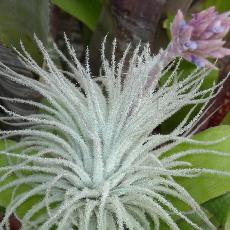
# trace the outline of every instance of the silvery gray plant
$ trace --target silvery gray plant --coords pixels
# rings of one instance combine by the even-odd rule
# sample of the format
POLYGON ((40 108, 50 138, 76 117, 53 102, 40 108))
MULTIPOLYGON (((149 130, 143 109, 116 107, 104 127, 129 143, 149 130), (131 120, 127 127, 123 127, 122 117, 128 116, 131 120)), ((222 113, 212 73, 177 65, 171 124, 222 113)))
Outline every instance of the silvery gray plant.
MULTIPOLYGON (((51 229, 66 230, 76 229, 83 230, 126 230, 150 230, 150 223, 154 223, 154 229, 160 229, 161 220, 173 230, 179 229, 174 217, 181 218, 195 229, 202 229, 182 211, 176 208, 168 197, 171 196, 187 204, 194 213, 211 229, 216 229, 199 205, 184 188, 175 181, 174 177, 194 177, 204 173, 225 173, 210 169, 195 168, 188 162, 181 160, 185 155, 204 153, 226 155, 222 152, 206 150, 204 146, 215 143, 191 139, 197 123, 209 100, 217 94, 223 82, 205 90, 200 88, 209 71, 205 68, 199 68, 204 65, 209 66, 206 57, 216 57, 218 53, 213 50, 201 53, 199 45, 199 36, 191 33, 191 26, 184 21, 180 11, 172 25, 173 39, 166 50, 162 50, 156 55, 152 55, 148 45, 136 47, 130 58, 130 47, 128 46, 120 60, 115 59, 116 43, 114 40, 111 61, 105 58, 105 41, 102 45, 102 57, 101 74, 98 78, 91 75, 87 53, 85 67, 78 61, 74 50, 66 37, 66 43, 71 59, 67 59, 55 45, 55 50, 70 68, 69 72, 60 70, 51 59, 40 41, 36 38, 37 44, 44 57, 46 68, 41 68, 21 45, 24 53, 18 53, 21 61, 28 69, 40 77, 40 81, 28 78, 13 71, 3 64, 0 64, 0 74, 4 77, 36 91, 46 99, 46 104, 22 99, 1 97, 1 100, 32 105, 38 109, 40 113, 23 116, 0 106, 9 116, 1 118, 2 121, 21 125, 19 121, 28 126, 20 130, 0 131, 2 139, 18 136, 22 139, 0 152, 1 155, 6 156, 9 162, 7 166, 0 167, 1 176, 0 183, 15 173, 16 177, 0 187, 0 192, 13 188, 11 203, 6 207, 5 217, 0 225, 0 229, 10 229, 7 218, 28 200, 35 196, 39 197, 20 219, 23 230, 32 229, 47 230, 51 229), (162 134, 156 130, 161 124, 186 105, 194 105, 193 108, 174 130, 168 134, 162 134), (200 67, 183 79, 179 72, 179 62, 170 62, 177 56, 183 56, 200 67), (201 148, 188 150, 168 155, 163 154, 180 143, 194 143, 201 148), (190 117, 195 108, 202 103, 200 111, 191 121, 190 117), (159 83, 173 65, 172 72, 163 84, 159 83), (22 185, 27 185, 27 189, 20 192, 16 191, 22 185)), ((229 28, 229 14, 220 17, 215 11, 215 16, 211 15, 213 20, 204 29, 214 28, 208 38, 210 41, 221 39, 229 28), (214 40, 211 36, 217 36, 214 40)), ((219 48, 224 44, 216 42, 216 50, 220 50, 219 57, 228 54, 229 50, 219 48)), ((201 17, 205 12, 209 14, 214 13, 213 8, 202 12, 192 19, 202 21, 205 17, 201 17)), ((219 138, 216 143, 224 140, 219 138)))

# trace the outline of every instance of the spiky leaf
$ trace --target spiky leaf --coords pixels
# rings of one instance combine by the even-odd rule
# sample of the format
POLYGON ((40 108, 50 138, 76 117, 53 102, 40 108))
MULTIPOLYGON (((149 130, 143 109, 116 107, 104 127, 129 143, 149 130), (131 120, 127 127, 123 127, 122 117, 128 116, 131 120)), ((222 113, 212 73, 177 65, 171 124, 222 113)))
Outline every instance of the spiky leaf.
MULTIPOLYGON (((62 72, 53 62, 41 42, 37 39, 38 47, 43 54, 46 62, 47 69, 43 69, 33 62, 27 52, 19 55, 30 69, 41 77, 41 82, 17 74, 0 62, 0 72, 2 77, 30 87, 42 94, 47 100, 47 105, 26 100, 21 100, 13 98, 2 98, 14 102, 19 102, 32 105, 42 110, 41 114, 20 115, 0 106, 9 115, 0 119, 4 121, 14 121, 20 119, 26 121, 26 128, 19 130, 8 130, 0 131, 2 139, 20 135, 22 140, 11 147, 1 150, 0 154, 12 159, 13 163, 6 166, 0 167, 2 173, 2 180, 7 180, 10 172, 19 174, 15 180, 0 187, 0 191, 5 191, 9 188, 14 188, 26 184, 30 189, 19 193, 14 193, 12 200, 6 207, 6 213, 0 227, 4 225, 11 213, 16 211, 28 201, 39 198, 32 207, 27 207, 27 211, 21 220, 22 225, 32 229, 47 230, 57 225, 58 229, 66 228, 93 229, 106 230, 108 225, 113 230, 117 229, 122 230, 126 227, 130 229, 150 230, 150 224, 145 213, 152 219, 157 227, 160 219, 173 229, 179 229, 174 216, 184 219, 187 223, 199 230, 199 226, 186 216, 168 197, 171 196, 188 205, 202 221, 211 229, 215 228, 199 205, 186 190, 175 179, 179 177, 194 178, 207 171, 203 168, 193 168, 189 161, 182 161, 165 156, 160 158, 167 150, 180 143, 195 143, 189 136, 182 136, 191 129, 198 116, 190 122, 187 116, 168 136, 154 131, 164 121, 187 104, 198 104, 206 102, 211 98, 207 94, 215 91, 218 86, 203 91, 200 87, 207 74, 206 69, 198 69, 186 78, 180 79, 177 74, 178 66, 165 84, 159 89, 158 84, 162 75, 150 76, 149 74, 154 66, 159 71, 159 65, 165 55, 161 53, 156 56, 152 56, 148 45, 136 48, 130 60, 128 67, 124 66, 127 50, 121 60, 116 63, 115 56, 116 41, 113 45, 113 50, 111 62, 105 59, 104 42, 102 48, 102 78, 92 78, 88 62, 85 67, 80 64, 73 48, 66 38, 67 48, 75 64, 70 63, 56 47, 57 52, 70 67, 71 72, 62 72), (64 74, 74 79, 69 81, 64 74), (75 86, 75 80, 81 87, 75 86), (153 80, 152 84, 148 84, 149 80, 153 80), (125 72, 126 78, 122 79, 125 72)), ((207 144, 211 146, 215 142, 207 143, 203 140, 200 147, 205 151, 207 144)), ((195 145, 192 149, 202 155, 202 151, 195 145)), ((222 172, 208 171, 214 173, 224 174, 222 172)))

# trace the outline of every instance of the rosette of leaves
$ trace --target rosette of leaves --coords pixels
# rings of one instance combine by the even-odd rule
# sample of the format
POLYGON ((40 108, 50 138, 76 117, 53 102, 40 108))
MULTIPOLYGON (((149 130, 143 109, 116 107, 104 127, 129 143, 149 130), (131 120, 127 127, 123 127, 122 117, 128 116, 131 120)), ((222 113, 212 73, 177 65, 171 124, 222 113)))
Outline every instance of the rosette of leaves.
POLYGON ((192 195, 201 203, 226 191, 230 187, 228 183, 200 197, 194 187, 190 187, 192 181, 197 179, 201 174, 216 174, 206 183, 204 178, 199 188, 204 188, 212 178, 218 184, 217 176, 229 175, 227 165, 215 164, 218 158, 229 160, 228 141, 230 134, 229 126, 216 131, 214 137, 210 133, 202 139, 191 138, 192 130, 209 99, 214 97, 222 83, 205 90, 201 90, 201 85, 208 73, 206 69, 197 69, 184 78, 178 73, 179 62, 166 82, 159 88, 158 83, 167 71, 155 76, 151 84, 146 87, 151 69, 163 59, 162 53, 152 57, 148 44, 141 50, 139 45, 132 54, 125 69, 124 66, 129 46, 119 61, 115 59, 116 42, 114 42, 111 60, 107 60, 104 55, 104 42, 102 46, 102 68, 100 77, 92 77, 88 62, 88 53, 86 57, 86 65, 82 66, 76 57, 75 51, 66 38, 66 43, 72 63, 55 47, 58 54, 70 67, 70 72, 60 70, 51 59, 41 42, 37 39, 37 43, 46 63, 46 70, 40 67, 23 47, 24 54, 19 53, 20 60, 30 71, 40 76, 40 82, 17 73, 2 63, 0 65, 0 72, 2 77, 31 88, 46 98, 45 104, 23 99, 1 97, 1 99, 12 102, 32 105, 40 110, 40 114, 21 115, 9 110, 2 106, 1 107, 9 116, 1 117, 2 121, 18 124, 18 119, 29 128, 0 131, 1 140, 20 135, 22 141, 6 146, 0 153, 2 161, 0 169, 1 177, 0 193, 5 199, 6 212, 0 227, 5 226, 9 230, 8 219, 12 212, 18 214, 23 229, 38 229, 42 230, 53 229, 104 229, 150 229, 153 223, 155 229, 161 229, 161 221, 171 229, 179 229, 178 219, 182 220, 194 229, 202 229, 200 222, 210 229, 216 229, 192 195), (185 105, 194 105, 191 110, 174 130, 167 134, 152 131, 185 105), (198 104, 203 104, 201 111, 192 119, 188 119, 198 104), (186 214, 189 209, 200 221, 199 223, 186 214), (191 156, 200 156, 196 162, 191 156))

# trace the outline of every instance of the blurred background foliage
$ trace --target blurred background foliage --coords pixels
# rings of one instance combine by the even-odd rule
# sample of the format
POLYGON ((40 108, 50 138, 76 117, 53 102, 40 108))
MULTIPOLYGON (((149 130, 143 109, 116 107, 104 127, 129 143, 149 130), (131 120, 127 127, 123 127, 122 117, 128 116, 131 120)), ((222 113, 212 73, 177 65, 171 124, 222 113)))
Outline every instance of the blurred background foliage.
MULTIPOLYGON (((230 1, 225 0, 110 0, 9 0, 0 0, 0 61, 9 66, 19 73, 40 80, 35 76, 19 62, 13 48, 14 47, 20 51, 20 40, 24 45, 26 49, 42 67, 43 60, 33 40, 34 33, 44 43, 58 65, 64 69, 68 68, 54 55, 51 43, 55 42, 65 55, 67 53, 63 36, 64 31, 75 48, 79 60, 84 63, 85 48, 89 46, 91 68, 94 75, 98 74, 100 63, 100 46, 104 36, 108 34, 107 50, 109 56, 110 48, 110 42, 116 37, 118 41, 117 56, 119 58, 129 42, 134 47, 139 41, 150 42, 151 49, 154 54, 161 48, 166 47, 170 39, 170 25, 176 12, 180 8, 186 16, 210 6, 215 6, 219 12, 230 11, 230 1)), ((203 176, 194 180, 184 179, 179 181, 203 206, 208 212, 210 217, 219 229, 230 230, 230 183, 229 178, 203 176)), ((212 105, 203 115, 198 124, 197 134, 193 137, 202 140, 208 140, 213 137, 219 137, 230 134, 230 80, 227 79, 219 95, 212 101, 212 105)), ((18 85, 0 77, 0 97, 21 98, 31 100, 42 100, 41 96, 32 90, 18 85)), ((208 167, 214 166, 218 169, 230 170, 230 159, 222 159, 205 155, 198 158, 194 156, 187 160, 196 165, 208 167)), ((203 84, 202 88, 208 88, 214 83, 224 79, 230 71, 230 56, 218 61, 219 71, 212 71, 203 84)), ((159 131, 166 133, 170 132, 186 115, 191 107, 187 107, 180 111, 159 127, 159 131)), ((0 99, 0 103, 9 109, 21 114, 26 115, 36 112, 33 108, 27 105, 12 103, 0 99)), ((194 69, 193 64, 183 61, 181 65, 184 77, 194 69)), ((229 152, 230 145, 228 141, 210 148, 229 152)), ((19 229, 20 224, 13 215, 10 222, 13 230, 19 229)), ((181 220, 177 220, 180 227, 186 230, 190 228, 181 220)), ((16 127, 1 123, 0 129, 11 129, 16 127)), ((174 151, 192 148, 192 146, 177 146, 174 151)), ((230 47, 230 36, 226 37, 226 46, 230 47)), ((4 148, 5 143, 0 142, 0 148, 4 148)), ((4 159, 0 159, 0 163, 4 165, 4 159)), ((5 199, 2 193, 0 201, 5 199)), ((3 214, 5 209, 0 209, 3 214)), ((0 110, 0 116, 4 113, 0 110)), ((198 113, 199 109, 193 113, 198 113)))

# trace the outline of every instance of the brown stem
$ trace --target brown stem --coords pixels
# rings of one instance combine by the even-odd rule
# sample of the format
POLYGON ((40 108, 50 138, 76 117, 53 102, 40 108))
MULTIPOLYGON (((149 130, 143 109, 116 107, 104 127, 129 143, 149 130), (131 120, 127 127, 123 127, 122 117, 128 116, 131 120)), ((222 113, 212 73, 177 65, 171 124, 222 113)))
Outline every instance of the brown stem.
MULTIPOLYGON (((16 216, 12 214, 9 218, 10 230, 20 230, 21 228, 21 224, 19 220, 15 217, 16 216)), ((0 213, 0 223, 4 217, 4 214, 2 213, 0 213)))

